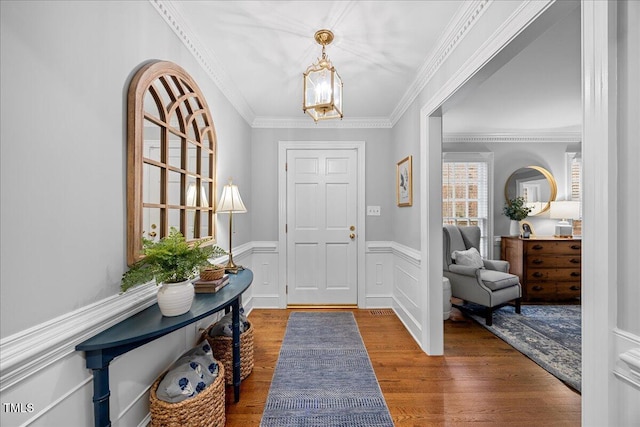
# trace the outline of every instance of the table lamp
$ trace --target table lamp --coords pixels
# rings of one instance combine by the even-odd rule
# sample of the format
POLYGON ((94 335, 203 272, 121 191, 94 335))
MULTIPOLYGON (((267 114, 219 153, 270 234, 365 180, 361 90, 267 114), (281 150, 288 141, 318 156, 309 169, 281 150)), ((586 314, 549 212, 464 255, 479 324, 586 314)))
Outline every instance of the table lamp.
POLYGON ((555 227, 555 232, 554 237, 565 238, 573 238, 573 227, 567 220, 574 220, 580 218, 580 201, 552 201, 550 208, 550 218, 557 219, 561 219, 555 227))
POLYGON ((232 184, 232 180, 229 178, 229 183, 223 187, 222 195, 215 213, 220 213, 224 212, 229 213, 229 256, 228 261, 225 267, 225 272, 235 274, 244 268, 235 264, 233 260, 232 249, 232 219, 234 213, 245 213, 247 210, 241 199, 237 186, 232 184))

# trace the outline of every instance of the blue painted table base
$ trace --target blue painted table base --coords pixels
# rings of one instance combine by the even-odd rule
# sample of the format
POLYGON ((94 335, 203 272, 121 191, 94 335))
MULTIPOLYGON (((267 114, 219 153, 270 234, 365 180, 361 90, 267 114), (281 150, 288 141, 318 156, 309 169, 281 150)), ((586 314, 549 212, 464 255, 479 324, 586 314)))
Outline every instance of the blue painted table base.
POLYGON ((215 294, 196 294, 191 310, 182 316, 163 317, 156 304, 130 317, 76 346, 76 351, 84 351, 86 355, 86 367, 93 370, 93 388, 94 426, 99 427, 111 427, 110 408, 109 365, 114 358, 221 310, 232 310, 233 374, 234 398, 237 403, 240 398, 241 370, 240 341, 240 319, 239 312, 241 295, 251 284, 253 277, 251 270, 246 269, 235 275, 231 275, 229 284, 215 294))

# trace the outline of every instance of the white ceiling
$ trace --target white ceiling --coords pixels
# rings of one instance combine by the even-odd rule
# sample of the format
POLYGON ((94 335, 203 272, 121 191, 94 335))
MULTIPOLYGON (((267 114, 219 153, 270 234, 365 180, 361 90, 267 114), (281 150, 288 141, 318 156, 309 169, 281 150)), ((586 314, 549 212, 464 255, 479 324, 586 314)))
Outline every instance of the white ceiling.
MULTIPOLYGON (((390 127, 413 99, 416 82, 452 35, 451 31, 461 26, 479 3, 461 0, 395 1, 179 1, 153 0, 166 19, 200 58, 221 89, 244 118, 253 126, 272 126, 277 123, 313 125, 313 120, 302 113, 302 72, 321 55, 321 48, 312 37, 317 30, 327 28, 334 32, 335 39, 326 52, 344 81, 344 121, 327 121, 322 125, 336 126, 349 121, 368 122, 390 127)), ((524 127, 530 129, 573 129, 580 124, 573 115, 563 113, 575 107, 577 97, 579 117, 579 30, 566 25, 555 25, 542 39, 539 46, 529 45, 530 54, 521 53, 496 73, 496 79, 489 78, 469 97, 447 111, 446 123, 450 132, 483 131, 524 127), (543 102, 549 113, 542 117, 533 112, 543 102), (553 62, 558 71, 551 73, 548 62, 553 62), (522 114, 515 114, 516 108, 525 108, 522 114)))

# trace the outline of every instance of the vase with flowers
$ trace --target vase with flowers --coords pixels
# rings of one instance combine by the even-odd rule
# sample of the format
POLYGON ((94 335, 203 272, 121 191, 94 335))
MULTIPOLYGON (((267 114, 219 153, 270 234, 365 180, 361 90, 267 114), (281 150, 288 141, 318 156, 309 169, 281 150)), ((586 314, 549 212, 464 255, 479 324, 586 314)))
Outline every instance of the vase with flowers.
POLYGON ((204 241, 187 242, 184 236, 176 228, 171 227, 169 234, 158 241, 154 241, 143 238, 143 253, 144 257, 132 265, 123 275, 120 288, 123 292, 134 286, 148 282, 154 279, 161 287, 158 292, 158 304, 163 315, 168 316, 176 316, 189 312, 194 296, 194 288, 191 280, 197 276, 201 268, 211 265, 209 259, 228 253, 216 245, 207 245, 204 241))
POLYGON ((528 216, 532 209, 526 205, 526 201, 524 197, 519 196, 512 199, 507 200, 503 209, 503 214, 508 217, 511 221, 510 228, 510 235, 515 236, 520 235, 520 221, 524 220, 528 216))

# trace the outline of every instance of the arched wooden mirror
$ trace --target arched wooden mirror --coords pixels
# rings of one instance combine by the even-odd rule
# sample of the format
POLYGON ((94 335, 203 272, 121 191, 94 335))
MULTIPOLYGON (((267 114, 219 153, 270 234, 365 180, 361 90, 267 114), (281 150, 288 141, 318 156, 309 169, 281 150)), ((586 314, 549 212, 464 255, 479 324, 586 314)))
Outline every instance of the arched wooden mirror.
POLYGON ((529 166, 519 169, 512 173, 505 186, 505 195, 507 202, 516 197, 523 197, 528 205, 532 210, 528 216, 535 216, 547 211, 550 207, 550 202, 555 200, 557 193, 557 185, 553 176, 549 171, 542 167, 536 166, 529 166))
POLYGON ((171 227, 175 227, 190 241, 205 239, 215 242, 214 212, 216 197, 216 139, 214 125, 204 97, 196 84, 187 72, 176 64, 165 61, 155 61, 144 65, 137 71, 130 84, 128 92, 127 227, 128 264, 132 264, 141 258, 143 239, 158 240, 167 235, 171 227))

